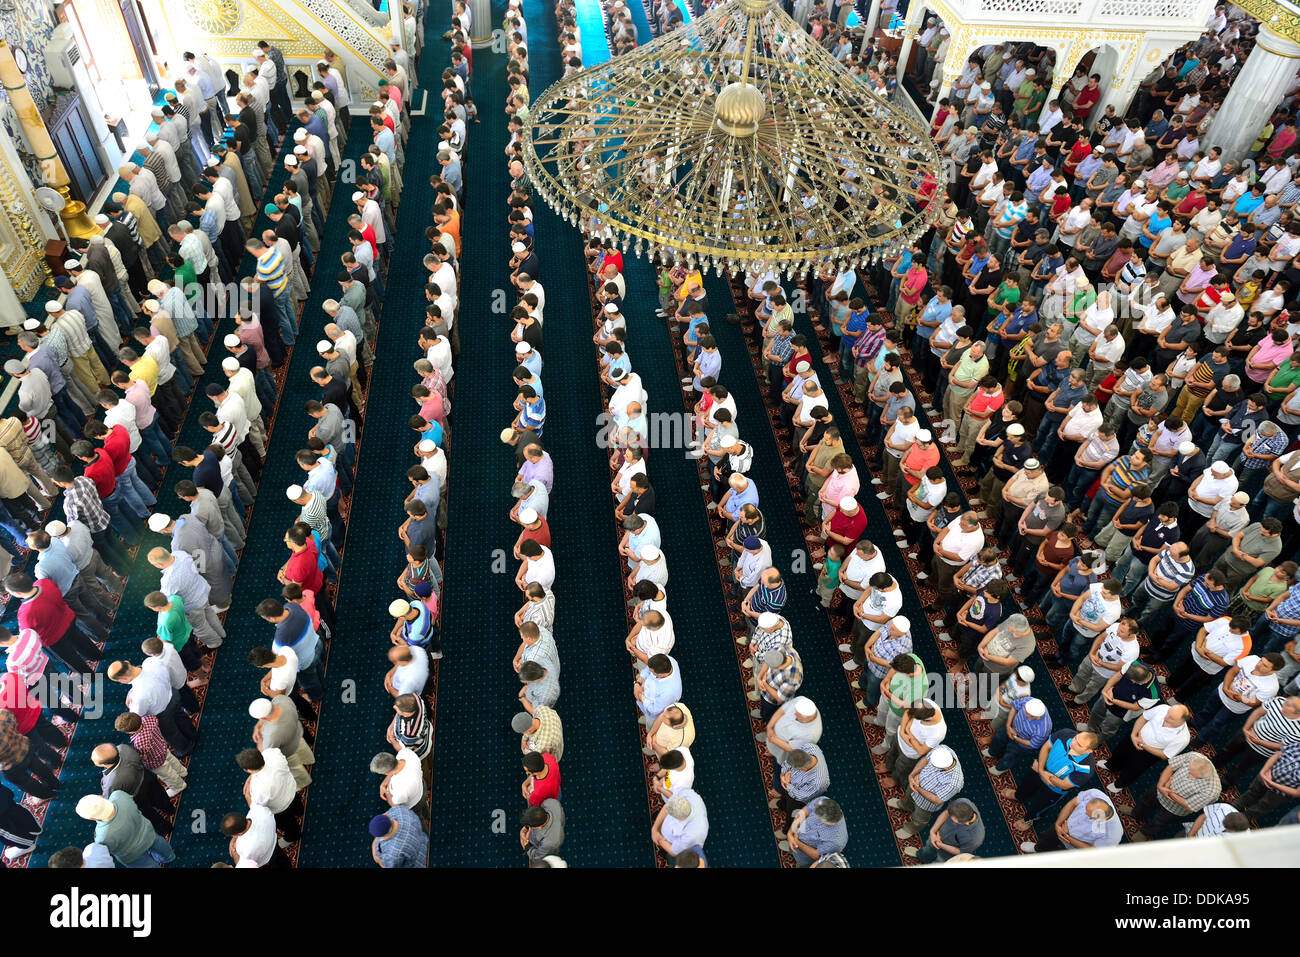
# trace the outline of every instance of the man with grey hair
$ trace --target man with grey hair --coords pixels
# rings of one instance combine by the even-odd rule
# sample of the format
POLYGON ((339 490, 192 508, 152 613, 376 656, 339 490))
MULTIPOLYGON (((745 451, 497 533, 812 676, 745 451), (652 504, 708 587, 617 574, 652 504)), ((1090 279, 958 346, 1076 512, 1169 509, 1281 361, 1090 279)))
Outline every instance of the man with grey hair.
POLYGON ((651 836, 655 846, 673 858, 684 851, 702 848, 708 836, 709 825, 706 806, 700 795, 692 789, 683 789, 675 792, 675 796, 664 805, 653 823, 651 836))
POLYGON ((1121 814, 1129 813, 1142 823, 1140 831, 1132 836, 1131 841, 1140 842, 1158 838, 1182 817, 1192 820, 1207 806, 1218 801, 1222 791, 1220 779, 1211 760, 1198 752, 1183 752, 1169 759, 1154 788, 1143 795, 1135 807, 1116 807, 1121 814))
POLYGON ((387 752, 381 752, 372 757, 369 770, 382 776, 379 792, 380 797, 391 807, 407 807, 423 818, 426 814, 423 808, 424 788, 423 774, 420 759, 408 748, 403 748, 394 755, 387 752))
POLYGON ((977 649, 977 655, 972 670, 977 673, 981 672, 998 675, 1008 675, 1036 650, 1036 642, 1033 631, 1027 619, 1022 613, 1010 615, 1007 620, 985 634, 977 649))

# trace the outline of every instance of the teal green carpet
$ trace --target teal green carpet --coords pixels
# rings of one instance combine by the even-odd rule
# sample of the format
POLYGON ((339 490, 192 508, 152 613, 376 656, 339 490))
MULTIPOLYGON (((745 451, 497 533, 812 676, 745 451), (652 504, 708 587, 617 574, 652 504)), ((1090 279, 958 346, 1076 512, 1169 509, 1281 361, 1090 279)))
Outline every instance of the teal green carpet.
MULTIPOLYGON (((524 858, 518 844, 518 816, 523 808, 519 740, 509 727, 520 685, 509 664, 519 640, 510 617, 520 602, 509 551, 518 532, 508 517, 515 451, 494 439, 511 418, 513 356, 507 317, 491 308, 495 293, 508 287, 505 205, 510 186, 505 166, 504 57, 476 50, 472 84, 482 123, 471 128, 460 305, 462 349, 457 368, 447 552, 447 575, 432 806, 431 866, 523 866, 524 858), (508 571, 494 574, 492 562, 498 548, 507 557, 508 571)), ((603 454, 594 441, 600 408, 580 238, 538 203, 536 237, 547 300, 543 380, 550 386, 545 441, 557 468, 549 515, 557 569, 555 634, 562 663, 561 694, 557 707, 564 723, 563 800, 567 821, 563 856, 575 866, 650 866, 649 815, 624 637, 624 609, 603 454)), ((555 26, 549 7, 538 0, 527 0, 533 93, 541 92, 558 74, 555 26)))
MULTIPOLYGON (((423 258, 429 247, 423 235, 433 200, 427 173, 436 168, 436 126, 442 121, 439 114, 414 118, 405 153, 404 183, 384 300, 351 512, 347 517, 347 547, 336 605, 339 628, 331 649, 311 787, 309 791, 299 865, 313 867, 373 867, 367 823, 387 806, 379 797, 379 777, 369 772, 370 757, 388 747, 384 735, 393 715, 391 697, 383 687, 392 621, 386 607, 399 594, 394 583, 406 560, 397 530, 404 520, 403 502, 410 489, 404 472, 415 463, 413 434, 405 425, 414 408, 408 392, 418 379, 411 365, 420 355, 416 337, 423 324, 423 258)), ((442 71, 449 63, 449 46, 438 39, 450 14, 426 25, 427 41, 420 60, 419 81, 432 108, 442 71)))

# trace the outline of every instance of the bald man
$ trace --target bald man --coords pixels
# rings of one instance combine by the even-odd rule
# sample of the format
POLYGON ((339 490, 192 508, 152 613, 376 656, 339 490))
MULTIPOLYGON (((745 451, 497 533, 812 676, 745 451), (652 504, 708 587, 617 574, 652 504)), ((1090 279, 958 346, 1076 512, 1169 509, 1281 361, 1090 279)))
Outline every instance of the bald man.
POLYGON ((154 774, 145 767, 140 753, 133 746, 101 743, 92 750, 91 762, 101 772, 101 794, 108 799, 114 791, 122 791, 131 796, 142 814, 159 833, 167 833, 171 828, 170 818, 174 811, 172 801, 154 774))

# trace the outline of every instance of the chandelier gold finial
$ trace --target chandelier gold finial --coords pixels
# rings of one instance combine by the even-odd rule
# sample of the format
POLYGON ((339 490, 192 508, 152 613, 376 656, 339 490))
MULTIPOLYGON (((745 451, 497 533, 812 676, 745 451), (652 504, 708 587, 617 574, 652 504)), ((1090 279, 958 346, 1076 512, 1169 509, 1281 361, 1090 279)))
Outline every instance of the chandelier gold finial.
POLYGON ((766 99, 758 87, 742 82, 733 82, 722 89, 716 98, 714 108, 715 120, 719 128, 730 135, 740 138, 754 136, 766 112, 766 99))

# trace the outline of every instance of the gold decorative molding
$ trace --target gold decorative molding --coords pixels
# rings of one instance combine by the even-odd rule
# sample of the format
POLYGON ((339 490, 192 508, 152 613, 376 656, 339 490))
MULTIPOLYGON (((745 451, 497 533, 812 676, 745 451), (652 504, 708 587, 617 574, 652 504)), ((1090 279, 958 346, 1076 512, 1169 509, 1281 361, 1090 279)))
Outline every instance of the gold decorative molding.
POLYGON ((1300 45, 1300 14, 1270 0, 1233 0, 1234 5, 1239 7, 1273 32, 1300 45))
POLYGON ((39 215, 18 185, 26 180, 26 173, 11 166, 7 152, 0 149, 0 258, 3 262, 5 275, 20 299, 29 300, 34 297, 48 275, 44 256, 45 236, 34 217, 39 215))

